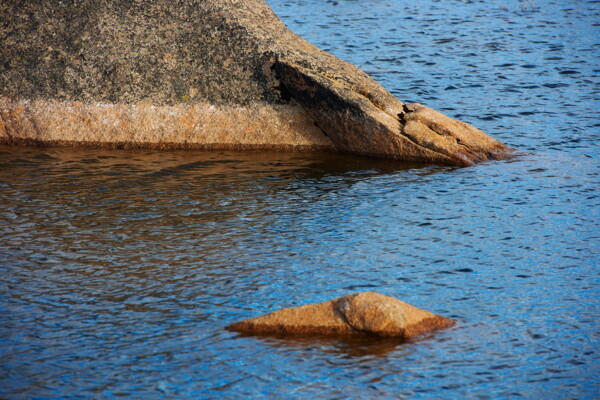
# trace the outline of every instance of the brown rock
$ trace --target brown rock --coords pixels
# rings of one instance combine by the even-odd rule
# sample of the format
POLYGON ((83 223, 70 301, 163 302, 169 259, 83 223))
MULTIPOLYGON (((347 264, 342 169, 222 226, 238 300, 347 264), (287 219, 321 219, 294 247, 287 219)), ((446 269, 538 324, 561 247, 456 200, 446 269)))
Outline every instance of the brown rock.
POLYGON ((361 70, 315 47, 289 31, 263 0, 66 0, 0 1, 0 15, 8 15, 0 30, 0 144, 55 144, 79 146, 232 149, 325 150, 415 162, 463 165, 507 156, 509 148, 469 125, 451 119, 417 104, 405 105, 361 70))
POLYGON ((452 326, 455 322, 451 319, 433 314, 391 297, 372 292, 362 292, 341 297, 337 299, 321 303, 283 309, 264 316, 249 319, 227 326, 228 330, 251 334, 301 334, 344 335, 365 334, 383 337, 398 337, 404 339, 410 339, 432 331, 452 326))

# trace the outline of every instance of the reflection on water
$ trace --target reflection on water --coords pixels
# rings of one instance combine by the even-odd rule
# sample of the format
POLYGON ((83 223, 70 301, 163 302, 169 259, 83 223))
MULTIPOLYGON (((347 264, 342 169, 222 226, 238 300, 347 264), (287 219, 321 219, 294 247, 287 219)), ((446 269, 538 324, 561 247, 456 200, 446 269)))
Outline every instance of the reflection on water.
MULTIPOLYGON (((407 343, 397 338, 380 338, 368 336, 358 336, 354 337, 340 336, 300 335, 288 336, 260 335, 255 338, 271 347, 284 349, 286 351, 304 352, 309 351, 326 354, 331 354, 336 357, 340 357, 346 359, 363 359, 369 357, 386 357, 393 352, 399 352, 402 350, 400 346, 407 343)), ((253 336, 240 334, 239 338, 250 338, 253 336)))
POLYGON ((181 397, 344 396, 350 389, 360 397, 412 396, 453 390, 465 394, 495 385, 497 395, 511 396, 517 385, 524 396, 566 392, 575 383, 580 393, 591 393, 597 354, 597 196, 591 189, 599 174, 595 164, 567 157, 537 155, 468 168, 418 167, 391 162, 325 154, 121 151, 0 148, 2 291, 1 321, 3 390, 10 397, 181 397), (281 308, 321 301, 362 290, 376 290, 460 321, 458 326, 411 343, 367 338, 278 337, 246 337, 222 330, 226 324, 281 308))
POLYGON ((326 154, 122 151, 0 148, 0 398, 307 398, 595 398, 599 390, 599 298, 600 166, 597 153, 599 76, 598 3, 586 1, 548 2, 534 12, 521 10, 514 1, 501 8, 494 2, 316 1, 270 1, 295 31, 369 71, 403 100, 416 100, 464 119, 527 154, 508 161, 487 163, 470 168, 428 167, 326 154), (244 337, 222 329, 229 323, 282 308, 323 301, 365 289, 380 292, 460 321, 457 326, 415 342, 371 339, 244 337))

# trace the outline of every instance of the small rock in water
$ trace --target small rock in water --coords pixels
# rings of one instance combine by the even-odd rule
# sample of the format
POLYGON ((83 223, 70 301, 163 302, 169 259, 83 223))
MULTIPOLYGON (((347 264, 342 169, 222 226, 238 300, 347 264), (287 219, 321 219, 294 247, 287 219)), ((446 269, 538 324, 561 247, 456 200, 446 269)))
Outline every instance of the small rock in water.
POLYGON ((279 310, 267 315, 241 321, 228 326, 228 330, 251 334, 307 334, 340 335, 368 334, 381 337, 398 337, 404 339, 410 339, 432 331, 452 326, 456 322, 449 318, 440 316, 418 308, 394 298, 373 292, 363 292, 344 296, 337 299, 321 303, 279 310))

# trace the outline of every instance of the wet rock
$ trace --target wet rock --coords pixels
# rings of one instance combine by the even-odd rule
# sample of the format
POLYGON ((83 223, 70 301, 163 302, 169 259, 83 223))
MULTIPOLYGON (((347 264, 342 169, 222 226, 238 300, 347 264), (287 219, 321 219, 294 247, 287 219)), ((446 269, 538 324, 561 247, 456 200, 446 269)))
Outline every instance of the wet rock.
POLYGON ((0 29, 0 143, 33 143, 121 147, 325 150, 418 162, 463 165, 508 156, 508 148, 469 125, 449 118, 417 104, 405 105, 359 69, 315 47, 289 31, 263 0, 53 0, 24 1, 8 0, 0 3, 0 15, 10 15, 0 29))
POLYGON ((228 330, 251 334, 309 334, 332 335, 348 335, 365 334, 383 337, 398 337, 404 339, 410 339, 432 331, 452 326, 455 322, 451 319, 433 314, 391 297, 372 292, 362 292, 341 297, 337 299, 321 303, 283 309, 264 316, 249 319, 227 326, 228 330))

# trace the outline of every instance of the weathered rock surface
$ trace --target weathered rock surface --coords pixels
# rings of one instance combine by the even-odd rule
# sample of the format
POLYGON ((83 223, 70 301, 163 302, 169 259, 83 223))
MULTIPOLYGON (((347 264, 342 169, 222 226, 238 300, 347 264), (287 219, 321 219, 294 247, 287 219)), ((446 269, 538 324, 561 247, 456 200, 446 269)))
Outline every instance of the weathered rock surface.
POLYGON ((147 147, 252 148, 326 150, 420 162, 462 165, 507 156, 508 148, 469 125, 449 118, 418 104, 405 105, 357 68, 315 47, 289 31, 263 0, 134 0, 5 0, 0 3, 0 16, 7 16, 0 25, 0 143, 38 143, 119 147, 147 147))
POLYGON ((283 309, 264 316, 249 319, 227 326, 228 330, 251 334, 302 334, 343 335, 366 334, 383 337, 398 337, 404 339, 410 339, 432 331, 452 326, 455 322, 449 318, 443 317, 418 308, 394 298, 372 292, 362 292, 341 297, 337 299, 321 303, 283 309))

